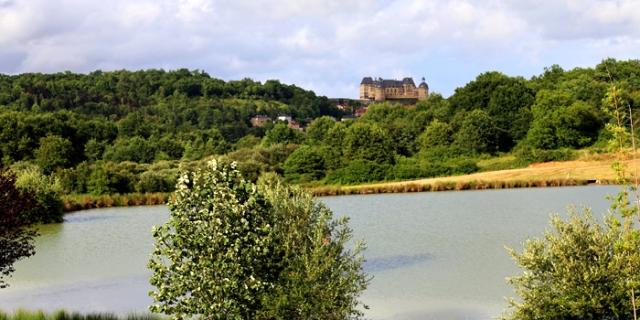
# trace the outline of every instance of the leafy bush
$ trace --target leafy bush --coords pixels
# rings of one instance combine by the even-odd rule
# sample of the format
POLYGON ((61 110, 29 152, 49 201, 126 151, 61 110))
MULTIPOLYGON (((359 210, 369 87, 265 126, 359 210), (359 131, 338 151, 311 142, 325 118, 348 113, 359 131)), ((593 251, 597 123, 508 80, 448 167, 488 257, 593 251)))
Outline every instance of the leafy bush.
POLYGON ((170 204, 170 218, 163 226, 153 228, 155 247, 148 265, 153 272, 150 282, 156 288, 150 293, 154 301, 149 309, 177 318, 238 319, 355 319, 361 315, 357 298, 367 285, 369 279, 362 270, 363 259, 361 255, 362 245, 357 244, 353 252, 345 248, 352 236, 347 224, 347 219, 333 220, 331 211, 300 189, 285 185, 274 175, 265 176, 256 184, 244 180, 234 166, 211 161, 207 169, 181 174, 176 189, 176 201, 170 204))
POLYGON ((448 123, 442 122, 438 120, 433 120, 427 127, 423 133, 419 136, 418 140, 421 150, 428 150, 431 148, 441 146, 449 146, 453 139, 453 131, 451 127, 448 123))
POLYGON ((37 204, 33 209, 28 212, 27 219, 30 223, 54 223, 63 221, 63 203, 61 198, 62 188, 59 179, 53 176, 47 176, 41 173, 39 169, 35 167, 31 167, 17 173, 16 186, 19 189, 30 194, 32 194, 37 204))
POLYGON ((524 163, 550 162, 551 161, 566 161, 575 159, 575 151, 566 148, 553 150, 549 150, 530 148, 525 147, 517 150, 515 154, 518 159, 524 163))
POLYGON ((379 164, 373 161, 359 159, 351 162, 345 167, 337 170, 330 174, 327 178, 327 182, 339 184, 350 184, 384 180, 392 166, 387 164, 379 164))
POLYGON ((151 171, 147 171, 140 175, 135 187, 136 192, 143 192, 141 193, 150 192, 167 192, 172 191, 173 187, 172 181, 158 172, 151 171))
POLYGON ((7 287, 9 285, 5 282, 5 278, 10 276, 15 270, 14 263, 35 253, 35 248, 33 242, 36 232, 28 227, 30 222, 26 215, 36 206, 33 194, 18 189, 15 182, 16 178, 14 172, 2 171, 0 173, 0 289, 7 287))
POLYGON ((511 254, 516 262, 526 272, 509 279, 520 299, 510 301, 511 309, 507 315, 509 319, 633 319, 630 289, 637 290, 637 280, 640 269, 638 253, 640 249, 640 237, 637 231, 623 228, 620 221, 610 215, 606 217, 606 222, 603 226, 595 220, 588 209, 581 214, 571 211, 567 222, 555 215, 551 220, 551 229, 545 233, 544 237, 527 241, 521 254, 510 248, 511 254))
POLYGON ((425 168, 419 163, 418 159, 414 158, 400 158, 390 171, 388 172, 387 179, 390 180, 402 180, 426 177, 427 175, 425 168))
POLYGON ((39 147, 35 150, 34 154, 37 162, 44 172, 48 174, 54 171, 56 168, 68 166, 71 162, 72 151, 72 144, 69 140, 57 135, 49 135, 39 140, 39 147))
POLYGON ((324 175, 324 157, 317 148, 305 145, 300 147, 289 156, 283 165, 285 177, 294 182, 307 182, 321 179, 324 175))

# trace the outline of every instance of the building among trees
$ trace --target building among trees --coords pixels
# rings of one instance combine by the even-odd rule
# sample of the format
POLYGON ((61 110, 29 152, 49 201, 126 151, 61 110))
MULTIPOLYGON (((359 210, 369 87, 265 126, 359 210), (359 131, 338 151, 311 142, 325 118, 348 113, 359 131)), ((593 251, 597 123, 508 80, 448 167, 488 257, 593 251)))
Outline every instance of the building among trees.
POLYGON ((417 88, 411 77, 406 77, 402 80, 392 80, 379 78, 375 79, 371 77, 364 77, 360 85, 360 100, 365 101, 374 101, 397 100, 401 101, 414 102, 418 100, 424 100, 428 97, 429 88, 424 77, 417 88))

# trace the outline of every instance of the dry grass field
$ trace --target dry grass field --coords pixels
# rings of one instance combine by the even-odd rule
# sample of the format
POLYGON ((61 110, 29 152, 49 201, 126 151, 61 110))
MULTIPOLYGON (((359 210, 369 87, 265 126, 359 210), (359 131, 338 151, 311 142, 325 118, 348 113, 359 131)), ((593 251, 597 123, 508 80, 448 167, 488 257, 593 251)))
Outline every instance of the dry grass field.
POLYGON ((640 169, 640 159, 635 160, 628 154, 621 155, 595 155, 585 156, 573 161, 550 162, 533 164, 525 168, 483 172, 466 175, 432 178, 407 181, 376 183, 351 186, 331 186, 312 188, 308 189, 317 196, 330 195, 382 193, 457 190, 484 189, 494 189, 528 187, 582 185, 591 183, 608 184, 616 183, 616 173, 612 166, 616 161, 624 165, 627 177, 635 176, 640 169))

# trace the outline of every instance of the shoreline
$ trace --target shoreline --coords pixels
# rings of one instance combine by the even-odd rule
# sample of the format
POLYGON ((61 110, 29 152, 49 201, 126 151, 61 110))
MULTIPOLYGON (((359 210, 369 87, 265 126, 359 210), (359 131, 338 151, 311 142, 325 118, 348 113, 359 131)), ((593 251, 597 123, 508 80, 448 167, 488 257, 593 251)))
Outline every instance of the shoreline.
POLYGON ((62 196, 63 206, 64 213, 67 213, 84 210, 100 208, 121 207, 165 204, 173 197, 173 193, 130 193, 126 194, 108 194, 96 196, 97 195, 86 194, 66 195, 62 196))
MULTIPOLYGON (((619 162, 627 168, 627 172, 636 172, 640 164, 640 160, 617 160, 611 159, 560 161, 556 162, 538 163, 523 168, 481 172, 466 175, 419 179, 413 180, 371 183, 356 185, 329 185, 314 187, 301 187, 316 197, 329 196, 392 193, 427 192, 525 188, 574 186, 591 185, 608 185, 621 184, 612 167, 613 163, 619 162)), ((65 213, 88 209, 99 208, 165 204, 173 197, 173 193, 131 193, 95 196, 88 194, 62 196, 65 213)))
POLYGON ((596 185, 613 185, 618 184, 614 181, 606 180, 580 179, 549 179, 547 180, 530 180, 500 181, 502 180, 490 181, 474 180, 462 182, 458 181, 441 181, 433 183, 419 183, 411 181, 403 183, 397 183, 387 186, 377 184, 373 185, 339 186, 327 186, 308 189, 306 190, 318 197, 326 196, 359 195, 391 193, 435 192, 448 191, 491 190, 526 188, 563 187, 573 186, 596 185))

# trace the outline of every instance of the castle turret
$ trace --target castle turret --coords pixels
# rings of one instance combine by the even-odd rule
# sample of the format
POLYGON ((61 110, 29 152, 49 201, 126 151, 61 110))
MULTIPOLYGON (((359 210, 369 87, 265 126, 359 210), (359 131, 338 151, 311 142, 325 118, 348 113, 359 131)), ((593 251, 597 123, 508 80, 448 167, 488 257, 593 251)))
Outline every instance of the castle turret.
POLYGON ((418 87, 418 100, 426 100, 428 96, 429 92, 429 88, 426 82, 425 83, 425 78, 423 77, 421 82, 418 87))
POLYGON ((372 78, 370 77, 364 77, 360 85, 360 99, 363 100, 367 100, 374 96, 374 82, 372 78))

